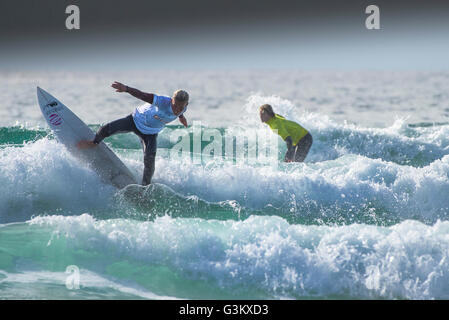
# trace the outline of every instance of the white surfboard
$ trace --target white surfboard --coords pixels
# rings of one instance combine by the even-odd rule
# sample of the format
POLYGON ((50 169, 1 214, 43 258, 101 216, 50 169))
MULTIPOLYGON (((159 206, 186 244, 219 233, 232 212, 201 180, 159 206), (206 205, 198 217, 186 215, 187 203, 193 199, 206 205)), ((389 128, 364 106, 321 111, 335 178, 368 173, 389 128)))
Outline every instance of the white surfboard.
POLYGON ((137 183, 137 179, 126 166, 103 141, 96 147, 89 149, 81 150, 77 148, 76 144, 81 140, 93 140, 95 136, 94 132, 67 107, 43 89, 37 87, 37 94, 40 107, 43 114, 46 120, 59 142, 63 144, 70 153, 86 162, 92 170, 96 172, 104 182, 109 183, 119 188, 123 188, 128 185, 137 183))

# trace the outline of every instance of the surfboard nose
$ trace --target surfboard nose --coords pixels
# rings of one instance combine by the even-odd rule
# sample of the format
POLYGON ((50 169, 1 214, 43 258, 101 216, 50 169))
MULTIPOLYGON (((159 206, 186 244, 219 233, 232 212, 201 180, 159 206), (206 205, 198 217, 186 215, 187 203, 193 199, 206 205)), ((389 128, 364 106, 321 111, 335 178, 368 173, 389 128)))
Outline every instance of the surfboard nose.
POLYGON ((42 95, 44 96, 49 93, 47 93, 47 92, 38 86, 37 87, 37 93, 38 95, 42 95))
POLYGON ((41 88, 39 87, 37 87, 37 95, 40 106, 41 105, 48 103, 48 100, 51 99, 51 95, 47 92, 41 88))

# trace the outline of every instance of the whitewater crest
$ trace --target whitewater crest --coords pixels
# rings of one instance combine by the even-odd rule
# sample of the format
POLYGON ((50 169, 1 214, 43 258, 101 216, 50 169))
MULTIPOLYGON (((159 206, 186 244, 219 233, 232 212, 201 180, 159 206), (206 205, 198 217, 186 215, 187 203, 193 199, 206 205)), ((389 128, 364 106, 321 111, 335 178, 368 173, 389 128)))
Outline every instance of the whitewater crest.
MULTIPOLYGON (((267 163, 244 161, 230 161, 226 158, 216 158, 206 163, 196 163, 183 158, 172 158, 163 153, 177 143, 170 140, 172 130, 183 130, 188 134, 194 135, 193 129, 166 128, 160 136, 154 179, 155 185, 138 193, 138 197, 129 190, 118 190, 103 184, 91 170, 65 152, 49 132, 39 128, 10 127, 2 129, 0 157, 1 223, 25 221, 33 216, 57 214, 71 215, 86 211, 99 218, 131 217, 142 221, 167 214, 175 217, 194 217, 208 219, 245 219, 251 215, 277 215, 294 224, 336 224, 361 223, 389 225, 408 219, 416 219, 425 223, 432 223, 447 218, 449 203, 446 196, 449 190, 448 172, 449 124, 425 124, 407 125, 403 119, 399 119, 389 128, 366 128, 347 123, 339 124, 322 115, 295 108, 291 102, 276 96, 250 96, 244 108, 242 121, 225 129, 234 134, 246 135, 246 131, 258 131, 262 134, 273 134, 258 120, 257 109, 262 102, 270 103, 277 112, 304 125, 314 135, 314 144, 305 164, 286 164, 281 161, 286 148, 280 139, 277 167, 267 163)), ((142 156, 138 139, 131 134, 116 135, 106 141, 137 177, 143 172, 142 156)), ((257 143, 248 139, 247 146, 257 143)), ((200 126, 200 134, 208 127, 200 126)), ((193 158, 192 149, 188 159, 193 158)))

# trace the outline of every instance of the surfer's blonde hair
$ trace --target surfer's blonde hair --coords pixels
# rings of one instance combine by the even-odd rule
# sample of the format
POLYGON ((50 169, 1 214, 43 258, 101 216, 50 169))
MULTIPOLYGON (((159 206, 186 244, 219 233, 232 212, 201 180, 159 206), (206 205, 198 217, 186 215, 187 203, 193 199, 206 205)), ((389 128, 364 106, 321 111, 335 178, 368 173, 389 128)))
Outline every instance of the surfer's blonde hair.
POLYGON ((188 102, 189 100, 189 94, 184 90, 178 89, 180 90, 176 90, 173 94, 173 98, 178 101, 181 102, 188 102))

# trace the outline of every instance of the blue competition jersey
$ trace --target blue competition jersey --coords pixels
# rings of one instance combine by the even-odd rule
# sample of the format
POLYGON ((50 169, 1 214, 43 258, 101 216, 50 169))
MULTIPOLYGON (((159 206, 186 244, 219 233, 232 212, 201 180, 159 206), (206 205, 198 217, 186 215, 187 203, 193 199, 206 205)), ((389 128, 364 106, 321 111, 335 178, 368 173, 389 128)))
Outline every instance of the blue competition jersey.
POLYGON ((136 126, 138 130, 145 134, 156 134, 160 132, 165 126, 165 125, 174 120, 178 117, 185 112, 186 108, 178 115, 174 115, 171 105, 171 98, 164 96, 160 96, 154 95, 153 102, 152 104, 147 103, 141 106, 137 107, 133 113, 133 118, 136 126))

